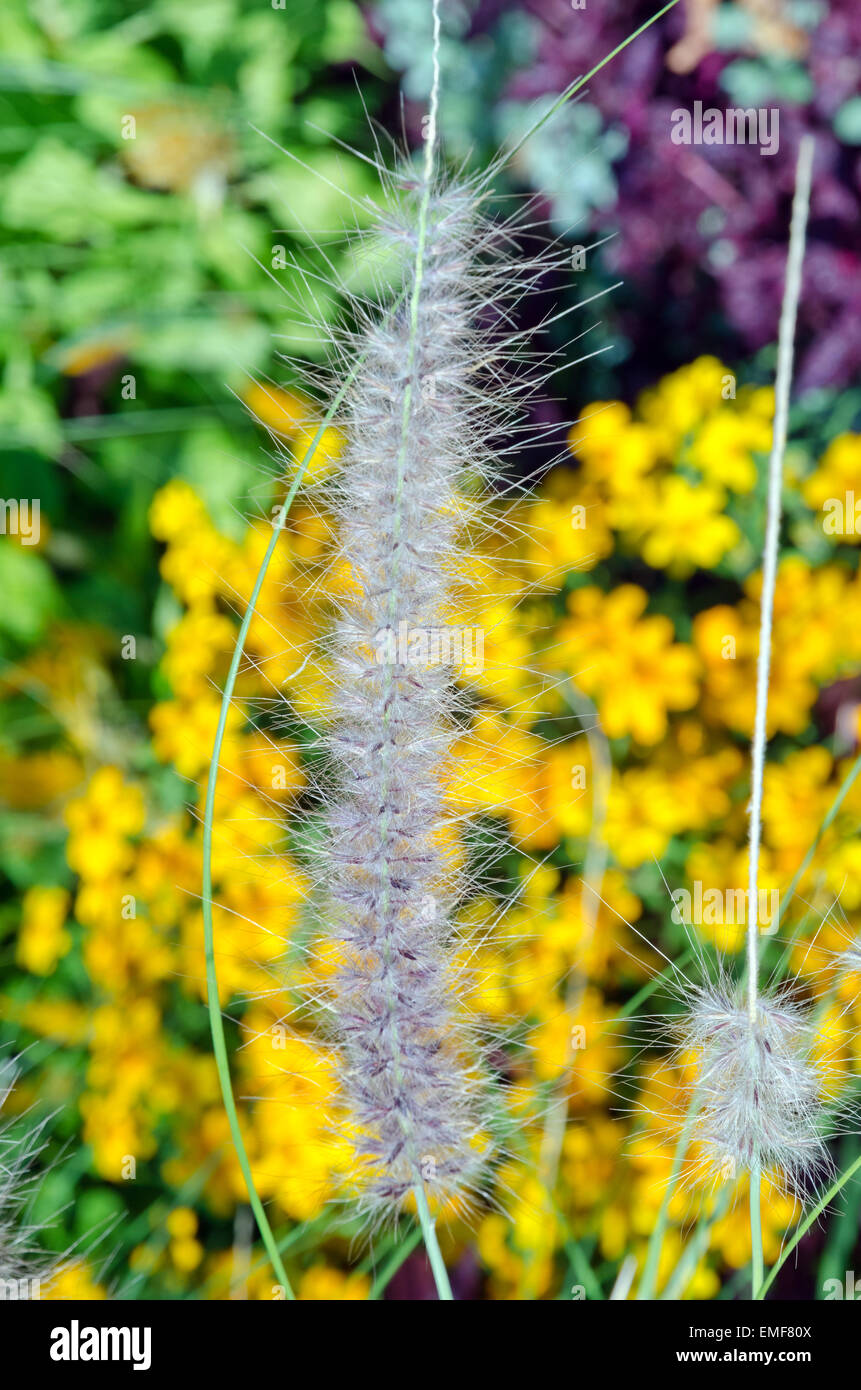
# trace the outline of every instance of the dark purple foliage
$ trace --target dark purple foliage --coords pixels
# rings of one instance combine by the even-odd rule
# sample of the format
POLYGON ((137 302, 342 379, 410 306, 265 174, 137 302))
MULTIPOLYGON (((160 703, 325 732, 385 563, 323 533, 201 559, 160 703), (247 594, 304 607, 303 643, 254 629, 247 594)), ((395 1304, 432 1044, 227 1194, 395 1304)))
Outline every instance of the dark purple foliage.
MULTIPOLYGON (((781 137, 777 154, 764 156, 756 145, 675 145, 670 138, 672 111, 699 101, 714 107, 733 105, 718 82, 722 71, 739 53, 707 53, 689 74, 670 71, 665 57, 685 29, 682 5, 642 36, 592 81, 588 96, 607 120, 626 126, 630 137, 627 153, 614 167, 620 193, 614 209, 594 215, 595 230, 619 229, 606 254, 612 269, 624 272, 638 292, 639 321, 682 332, 720 310, 735 335, 735 351, 756 350, 776 337, 785 259, 785 242, 798 142, 805 130, 816 134, 817 150, 805 284, 799 330, 798 388, 844 385, 861 367, 861 258, 858 233, 861 185, 861 158, 855 148, 839 143, 831 124, 835 111, 861 88, 861 8, 851 0, 831 0, 829 14, 811 33, 807 50, 799 59, 815 85, 809 105, 779 104, 781 137)), ((561 90, 655 11, 654 3, 632 5, 610 0, 573 11, 568 0, 527 0, 523 7, 539 23, 538 59, 514 78, 508 95, 523 101, 561 90)))

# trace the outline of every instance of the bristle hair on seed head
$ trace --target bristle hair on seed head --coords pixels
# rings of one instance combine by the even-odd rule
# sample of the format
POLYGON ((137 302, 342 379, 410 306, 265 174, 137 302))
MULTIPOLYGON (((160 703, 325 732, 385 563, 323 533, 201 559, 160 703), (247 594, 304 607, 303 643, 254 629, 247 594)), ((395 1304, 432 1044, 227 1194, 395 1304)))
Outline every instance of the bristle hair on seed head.
POLYGON ((694 989, 676 1031, 679 1060, 694 1068, 690 1097, 695 1117, 692 1137, 715 1175, 732 1178, 755 1167, 763 1170, 782 1188, 803 1199, 829 1170, 825 1100, 828 1076, 814 1055, 815 1030, 810 1011, 784 991, 760 994, 753 1020, 741 989, 723 980, 694 989))
POLYGON ((327 644, 332 693, 325 735, 329 772, 325 842, 317 852, 316 876, 326 891, 320 924, 336 961, 323 986, 323 1002, 338 1060, 343 1132, 352 1136, 356 1154, 355 1199, 373 1221, 398 1216, 420 1181, 437 1210, 460 1211, 482 1190, 491 1155, 492 1107, 486 1053, 464 1002, 468 980, 458 965, 456 913, 470 886, 461 827, 445 796, 460 712, 467 709, 450 652, 405 652, 399 633, 446 635, 463 591, 471 527, 481 520, 481 495, 474 482, 493 475, 492 436, 512 428, 525 403, 523 382, 512 393, 510 371, 523 350, 510 329, 505 304, 526 293, 536 273, 535 262, 518 262, 503 234, 486 222, 468 183, 399 189, 375 231, 399 255, 402 280, 394 302, 371 313, 364 304, 349 306, 355 328, 343 338, 344 364, 361 362, 339 419, 347 445, 327 495, 336 519, 334 563, 344 575, 327 644))
MULTIPOLYGON (((27 1221, 27 1210, 34 1196, 36 1180, 35 1161, 42 1148, 42 1125, 29 1123, 27 1115, 14 1120, 0 1119, 0 1298, 22 1300, 38 1298, 40 1289, 57 1272, 58 1261, 39 1248, 36 1241, 37 1229, 27 1221)), ((7 1059, 0 1063, 0 1110, 1 1112, 15 1084, 15 1063, 7 1059)))
POLYGON ((445 833, 447 819, 441 773, 454 730, 450 718, 451 672, 442 666, 404 660, 404 652, 380 647, 387 633, 444 629, 454 556, 459 478, 469 461, 470 407, 465 387, 476 367, 472 309, 461 266, 467 258, 471 219, 460 195, 431 203, 421 284, 406 273, 406 304, 364 331, 364 362, 347 405, 345 425, 348 441, 336 504, 340 552, 353 582, 334 629, 333 750, 341 789, 328 819, 331 879, 328 929, 337 947, 338 963, 332 984, 332 1017, 340 1044, 342 1090, 361 1170, 357 1194, 362 1209, 397 1213, 421 1180, 443 1205, 455 1202, 476 1186, 482 1158, 476 1146, 483 1128, 480 1070, 448 957, 453 903, 445 833))
MULTIPOLYGON (((432 186, 409 173, 381 171, 381 205, 371 227, 350 234, 359 273, 336 286, 345 306, 340 326, 318 325, 333 350, 327 368, 313 370, 310 395, 338 400, 334 423, 346 444, 323 483, 309 482, 308 498, 318 486, 332 536, 331 551, 308 587, 326 590, 330 621, 296 665, 318 658, 326 695, 314 713, 314 762, 293 837, 310 882, 315 941, 301 944, 309 964, 306 996, 330 1045, 340 1099, 335 1108, 339 1149, 349 1140, 356 1156, 343 1195, 373 1225, 397 1218, 421 1185, 433 1212, 462 1213, 487 1195, 493 1165, 502 1152, 498 1121, 507 1126, 484 1024, 479 1028, 467 1002, 476 995, 467 961, 475 945, 461 936, 460 908, 476 890, 469 850, 473 835, 463 809, 450 804, 454 752, 476 700, 459 676, 455 643, 431 655, 402 650, 400 633, 445 636, 467 608, 470 586, 477 583, 478 538, 506 524, 486 502, 499 484, 498 442, 534 432, 527 405, 549 375, 547 354, 531 356, 528 332, 515 324, 518 300, 545 292, 544 275, 570 262, 559 244, 528 251, 533 232, 521 211, 503 222, 485 216, 486 191, 477 181, 435 178, 432 186)), ((316 269, 307 282, 309 316, 315 320, 316 269)), ((280 703, 285 725, 292 711, 280 703)))

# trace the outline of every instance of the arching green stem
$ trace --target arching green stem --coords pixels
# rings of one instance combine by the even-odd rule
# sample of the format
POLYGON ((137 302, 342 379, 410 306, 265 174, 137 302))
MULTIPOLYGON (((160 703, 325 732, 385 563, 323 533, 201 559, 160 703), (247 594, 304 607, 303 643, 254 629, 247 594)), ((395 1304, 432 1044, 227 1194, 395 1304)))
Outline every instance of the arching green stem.
POLYGON ((360 359, 337 393, 303 457, 284 500, 273 522, 272 533, 242 619, 224 687, 208 777, 203 824, 202 907, 204 931, 208 1012, 215 1059, 223 1101, 237 1158, 248 1190, 250 1204, 264 1244, 279 1282, 283 1285, 286 1297, 292 1300, 294 1296, 270 1225, 255 1185, 233 1094, 223 1020, 219 999, 213 924, 212 867, 212 844, 214 811, 219 765, 227 719, 249 629, 266 575, 280 535, 311 458, 361 365, 360 359))
POLYGON ((431 1216, 423 1184, 420 1180, 416 1182, 414 1190, 422 1233, 440 1301, 453 1301, 453 1296, 445 1264, 439 1246, 436 1234, 435 1224, 431 1216))

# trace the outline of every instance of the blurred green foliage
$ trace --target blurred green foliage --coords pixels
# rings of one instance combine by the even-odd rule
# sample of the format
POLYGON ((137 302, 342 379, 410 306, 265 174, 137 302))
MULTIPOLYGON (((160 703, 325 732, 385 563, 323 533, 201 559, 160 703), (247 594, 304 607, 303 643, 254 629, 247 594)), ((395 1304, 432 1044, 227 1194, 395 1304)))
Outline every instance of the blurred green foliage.
POLYGON ((5 496, 38 496, 52 533, 45 552, 62 580, 56 583, 42 553, 4 546, 0 567, 4 590, 13 597, 0 618, 0 636, 7 647, 36 639, 53 616, 93 617, 120 631, 142 631, 152 605, 154 574, 145 510, 152 491, 170 475, 191 477, 220 521, 230 526, 233 506, 259 476, 258 441, 235 393, 249 376, 289 377, 275 350, 319 351, 321 345, 295 325, 295 310, 270 279, 273 256, 310 255, 306 228, 338 228, 342 196, 318 178, 322 163, 334 183, 358 196, 374 191, 368 168, 329 139, 367 143, 366 106, 373 110, 386 72, 351 0, 292 0, 284 9, 245 0, 164 0, 142 7, 113 0, 8 0, 0 16, 0 328, 0 442, 5 496))

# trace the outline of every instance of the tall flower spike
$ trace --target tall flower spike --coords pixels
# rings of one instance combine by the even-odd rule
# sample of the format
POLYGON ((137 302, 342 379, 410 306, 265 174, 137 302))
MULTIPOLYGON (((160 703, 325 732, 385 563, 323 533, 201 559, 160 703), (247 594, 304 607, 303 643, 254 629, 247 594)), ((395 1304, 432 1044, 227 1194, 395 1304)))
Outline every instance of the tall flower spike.
MULTIPOLYGON (((348 577, 333 640, 334 690, 331 747, 341 790, 329 816, 330 842, 325 854, 329 896, 328 927, 340 957, 333 983, 332 1012, 342 1046, 344 1093, 366 1164, 361 1196, 368 1206, 397 1209, 423 1176, 431 1193, 448 1200, 472 1187, 483 1161, 478 1149, 484 1120, 477 1049, 460 1006, 449 946, 458 882, 453 863, 453 830, 445 802, 445 771, 457 730, 452 718, 457 698, 443 645, 453 632, 446 625, 457 591, 458 541, 466 508, 462 479, 483 457, 479 427, 492 428, 493 401, 480 396, 481 359, 489 349, 473 322, 488 279, 474 258, 481 227, 470 190, 454 187, 434 193, 428 202, 423 266, 408 262, 401 306, 387 319, 366 326, 359 349, 365 361, 346 406, 347 447, 335 505, 340 557, 348 577)), ((412 223, 423 188, 409 195, 405 223, 386 229, 394 244, 415 244, 412 223)))
POLYGON ((803 137, 799 152, 779 338, 775 421, 768 477, 768 495, 751 779, 746 982, 739 988, 722 980, 694 991, 680 1029, 682 1047, 693 1054, 696 1076, 693 1087, 696 1138, 726 1176, 735 1177, 739 1170, 749 1172, 753 1292, 761 1286, 763 1275, 760 1195, 761 1175, 770 1171, 784 1186, 802 1195, 813 1174, 828 1160, 823 1140, 825 1078, 813 1060, 813 1029, 808 1013, 783 995, 761 990, 759 973, 758 873, 774 593, 779 544, 782 481, 796 316, 801 284, 813 154, 811 137, 803 137))

